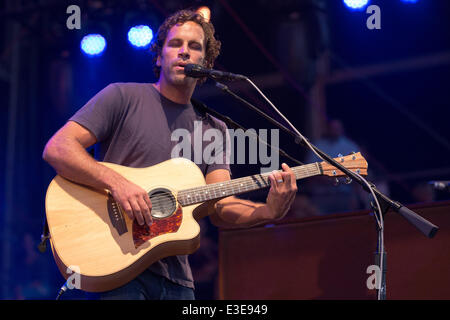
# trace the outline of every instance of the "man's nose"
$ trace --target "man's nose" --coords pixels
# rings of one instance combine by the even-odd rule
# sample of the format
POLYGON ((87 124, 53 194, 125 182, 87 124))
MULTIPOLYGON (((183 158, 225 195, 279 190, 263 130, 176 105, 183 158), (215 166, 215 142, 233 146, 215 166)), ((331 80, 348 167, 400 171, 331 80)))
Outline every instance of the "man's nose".
POLYGON ((180 47, 179 51, 178 56, 183 59, 189 59, 190 56, 189 49, 187 46, 188 45, 184 45, 180 47))

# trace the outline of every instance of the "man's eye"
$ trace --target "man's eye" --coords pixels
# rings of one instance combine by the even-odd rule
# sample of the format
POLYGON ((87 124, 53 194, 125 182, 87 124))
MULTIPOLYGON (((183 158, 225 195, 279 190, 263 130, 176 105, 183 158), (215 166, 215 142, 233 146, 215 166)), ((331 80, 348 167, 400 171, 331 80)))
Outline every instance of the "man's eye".
POLYGON ((171 40, 173 41, 169 41, 168 45, 172 47, 176 47, 181 45, 181 42, 176 40, 171 40))
POLYGON ((190 45, 191 48, 195 50, 201 50, 202 48, 202 46, 198 43, 194 43, 190 45))

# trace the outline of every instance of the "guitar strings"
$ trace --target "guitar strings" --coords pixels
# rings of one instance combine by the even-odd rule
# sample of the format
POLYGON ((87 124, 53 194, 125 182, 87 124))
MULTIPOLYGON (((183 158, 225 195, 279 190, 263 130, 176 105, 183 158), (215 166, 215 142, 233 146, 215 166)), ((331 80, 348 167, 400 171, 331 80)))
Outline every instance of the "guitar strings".
MULTIPOLYGON (((237 187, 241 185, 246 185, 255 186, 255 180, 262 181, 269 186, 268 175, 271 173, 265 173, 263 174, 255 175, 253 180, 249 177, 245 177, 236 179, 229 181, 221 182, 199 187, 190 189, 183 190, 180 192, 194 192, 199 191, 205 188, 215 188, 221 184, 226 184, 225 187, 221 186, 221 190, 229 191, 233 191, 237 187)), ((304 178, 305 176, 315 174, 319 171, 317 169, 314 165, 314 168, 308 167, 310 168, 294 168, 298 177, 296 179, 304 178)))
MULTIPOLYGON (((177 201, 184 206, 194 204, 235 194, 243 193, 271 186, 268 177, 271 173, 263 173, 265 174, 260 174, 212 184, 178 191, 177 201), (214 197, 209 199, 205 193, 214 194, 214 197), (260 183, 263 182, 263 186, 256 184, 255 179, 260 183), (222 195, 217 196, 217 192, 222 192, 222 195), (190 201, 188 201, 188 196, 190 196, 190 201), (240 189, 236 192, 236 188, 240 189)), ((292 169, 296 175, 296 180, 320 173, 320 171, 315 163, 310 164, 292 168, 292 169)), ((170 206, 167 195, 159 195, 151 198, 152 206, 161 207, 170 206)), ((170 196, 170 203, 174 200, 171 193, 170 196)))
MULTIPOLYGON (((222 195, 217 196, 217 192, 221 192, 225 196, 227 196, 229 192, 234 193, 236 192, 236 188, 245 190, 241 191, 240 189, 237 193, 252 191, 254 189, 264 188, 270 186, 270 183, 268 179, 269 173, 254 175, 254 179, 249 180, 251 176, 236 179, 229 181, 221 182, 204 186, 183 190, 178 193, 178 199, 185 203, 192 204, 212 199, 201 199, 205 197, 206 192, 210 192, 210 194, 214 193, 215 198, 220 198, 222 195), (258 180, 261 184, 261 179, 264 184, 263 186, 257 185, 254 180, 258 180), (192 195, 190 198, 195 202, 190 203, 187 199, 187 195, 192 195), (208 189, 204 194, 202 190, 208 189), (225 186, 221 186, 217 188, 221 184, 225 184, 225 186)), ((298 179, 305 177, 305 176, 318 173, 315 164, 305 165, 306 166, 292 168, 298 179)), ((167 196, 163 195, 155 196, 151 198, 152 205, 161 206, 167 203, 167 196)))
MULTIPOLYGON (((269 173, 254 175, 254 179, 250 180, 252 176, 240 178, 229 181, 222 182, 189 189, 182 190, 178 194, 178 202, 183 205, 191 205, 197 203, 219 198, 223 196, 225 197, 229 195, 228 193, 234 194, 246 192, 270 186, 268 178, 269 173), (206 192, 214 193, 214 198, 207 199, 205 196, 206 192), (257 185, 254 180, 262 181, 265 186, 257 185), (222 195, 218 196, 217 197, 217 192, 222 192, 222 195), (190 201, 188 201, 188 195, 192 195, 190 201), (236 186, 240 190, 236 192, 236 186), (204 189, 210 189, 203 193, 204 189), (221 186, 217 188, 221 184, 226 184, 221 186)), ((299 179, 317 174, 319 170, 315 164, 311 164, 292 168, 296 175, 296 179, 299 179)), ((151 198, 152 205, 159 207, 165 207, 170 206, 167 195, 159 195, 151 198)), ((173 201, 172 197, 169 201, 173 201)))
MULTIPOLYGON (((194 195, 191 197, 200 197, 204 196, 203 190, 207 189, 211 189, 206 192, 214 192, 216 197, 217 195, 216 191, 220 190, 221 192, 225 191, 227 193, 231 191, 234 192, 236 188, 240 189, 242 188, 253 187, 255 186, 257 188, 261 186, 256 186, 254 180, 257 180, 266 184, 262 187, 266 187, 270 185, 269 183, 268 176, 271 173, 264 173, 266 174, 261 174, 254 177, 256 179, 248 181, 250 177, 246 177, 218 183, 203 186, 184 190, 180 191, 178 195, 189 194, 189 193, 194 195), (216 188, 221 184, 225 184, 225 186, 220 186, 220 188, 216 188)), ((306 172, 310 174, 311 172, 310 167, 305 169, 301 169, 303 174, 306 172)), ((153 199, 157 200, 165 197, 164 196, 157 196, 153 199)), ((315 169, 313 173, 317 173, 315 169)), ((242 192, 248 191, 247 189, 242 192)))
MULTIPOLYGON (((217 196, 217 192, 222 192, 223 196, 227 196, 229 192, 236 193, 236 188, 241 189, 246 189, 242 191, 240 189, 238 193, 249 191, 253 189, 263 188, 270 186, 268 178, 267 178, 270 173, 262 174, 255 177, 259 181, 263 180, 264 186, 256 186, 254 180, 248 181, 249 177, 246 177, 232 180, 232 182, 225 182, 226 186, 220 186, 220 188, 216 188, 220 183, 219 183, 183 190, 178 193, 178 198, 185 202, 186 202, 188 194, 192 196, 193 203, 206 201, 208 197, 205 197, 206 192, 214 193, 214 196, 218 198, 222 196, 217 196), (210 188, 205 192, 204 194, 203 190, 210 188)), ((317 169, 314 165, 314 168, 294 168, 297 174, 305 176, 305 172, 309 175, 317 173, 317 169)), ((156 203, 158 206, 158 201, 167 198, 167 196, 156 196, 152 198, 152 202, 156 203)), ((301 176, 296 179, 302 178, 301 176)))
MULTIPOLYGON (((232 194, 242 193, 270 186, 268 178, 269 173, 252 176, 260 182, 262 181, 266 185, 262 186, 260 185, 256 186, 254 180, 249 180, 251 177, 245 177, 236 179, 222 183, 221 182, 194 188, 182 190, 178 194, 178 202, 184 205, 188 205, 206 201, 208 200, 215 199, 232 194), (205 194, 209 192, 209 194, 214 194, 214 198, 208 198, 205 194), (223 193, 218 197, 217 192, 223 193), (221 186, 217 188, 219 184, 226 184, 221 186), (236 192, 236 188, 240 189, 236 192)), ((318 169, 315 164, 310 164, 299 167, 292 168, 298 177, 295 179, 299 179, 316 174, 318 173, 318 169)), ((156 196, 152 198, 152 203, 156 205, 163 206, 167 201, 167 196, 156 196)))

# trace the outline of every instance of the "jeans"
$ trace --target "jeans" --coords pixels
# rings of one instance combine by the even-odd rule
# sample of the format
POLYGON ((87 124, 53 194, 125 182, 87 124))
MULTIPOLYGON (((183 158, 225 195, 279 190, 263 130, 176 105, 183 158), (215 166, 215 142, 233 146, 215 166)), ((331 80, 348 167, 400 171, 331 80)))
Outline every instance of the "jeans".
POLYGON ((193 289, 175 283, 161 276, 155 274, 146 269, 143 273, 130 282, 121 287, 108 291, 94 294, 90 293, 88 295, 88 299, 113 300, 195 300, 194 291, 193 289))

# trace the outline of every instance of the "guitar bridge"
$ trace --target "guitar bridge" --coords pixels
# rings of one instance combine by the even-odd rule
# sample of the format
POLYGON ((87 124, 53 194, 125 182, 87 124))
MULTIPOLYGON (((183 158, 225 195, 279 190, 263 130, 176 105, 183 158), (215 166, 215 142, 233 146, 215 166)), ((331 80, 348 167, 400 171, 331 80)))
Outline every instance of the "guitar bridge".
POLYGON ((124 217, 123 217, 121 209, 119 205, 114 199, 110 193, 108 193, 108 198, 107 205, 109 217, 112 224, 114 228, 115 228, 119 235, 121 235, 127 232, 128 231, 124 217))

